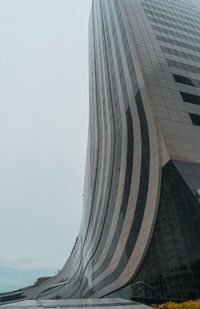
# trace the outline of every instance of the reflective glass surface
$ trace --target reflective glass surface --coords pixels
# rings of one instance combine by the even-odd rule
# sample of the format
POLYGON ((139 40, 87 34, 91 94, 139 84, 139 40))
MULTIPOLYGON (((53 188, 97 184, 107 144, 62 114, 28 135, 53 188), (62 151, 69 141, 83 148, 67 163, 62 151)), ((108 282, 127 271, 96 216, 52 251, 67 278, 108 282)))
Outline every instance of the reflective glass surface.
POLYGON ((148 303, 163 301, 170 299, 177 300, 191 299, 200 297, 200 203, 196 195, 196 190, 200 181, 200 169, 198 165, 181 162, 182 171, 177 169, 176 165, 179 166, 179 163, 170 161, 163 169, 161 195, 158 215, 154 232, 148 251, 142 266, 132 284, 133 299, 141 301, 142 299, 148 303))

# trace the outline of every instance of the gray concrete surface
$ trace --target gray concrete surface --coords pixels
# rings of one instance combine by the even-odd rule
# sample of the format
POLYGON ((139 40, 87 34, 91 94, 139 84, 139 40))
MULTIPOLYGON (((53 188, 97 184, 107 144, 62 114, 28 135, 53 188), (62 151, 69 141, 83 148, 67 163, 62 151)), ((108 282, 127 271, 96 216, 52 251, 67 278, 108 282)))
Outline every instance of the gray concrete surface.
POLYGON ((128 309, 146 309, 151 308, 151 307, 133 302, 123 299, 80 299, 82 300, 77 299, 73 299, 71 300, 54 300, 48 301, 50 300, 44 301, 25 301, 4 305, 2 305, 1 308, 18 309, 24 309, 26 308, 31 309, 35 309, 35 308, 39 309, 50 308, 48 309, 59 308, 95 308, 93 309, 107 308, 112 309, 110 308, 117 309, 125 308, 128 309))

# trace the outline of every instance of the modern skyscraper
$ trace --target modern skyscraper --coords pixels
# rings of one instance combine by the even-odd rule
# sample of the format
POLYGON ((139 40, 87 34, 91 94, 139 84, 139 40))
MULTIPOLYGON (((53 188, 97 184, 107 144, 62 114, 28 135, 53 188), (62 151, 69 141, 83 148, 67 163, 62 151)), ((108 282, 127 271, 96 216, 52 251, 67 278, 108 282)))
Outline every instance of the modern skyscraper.
POLYGON ((189 0, 94 0, 89 24, 90 36, 90 119, 82 221, 78 238, 73 250, 65 266, 58 275, 34 287, 21 290, 21 297, 46 299, 99 297, 120 295, 144 302, 191 299, 200 297, 200 10, 189 0))

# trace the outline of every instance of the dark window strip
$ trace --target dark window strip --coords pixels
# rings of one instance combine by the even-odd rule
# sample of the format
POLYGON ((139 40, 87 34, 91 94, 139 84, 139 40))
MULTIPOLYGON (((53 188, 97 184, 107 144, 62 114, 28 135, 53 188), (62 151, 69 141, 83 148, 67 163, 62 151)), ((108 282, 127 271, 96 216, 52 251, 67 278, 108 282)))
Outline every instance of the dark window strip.
MULTIPOLYGON (((94 236, 94 231, 100 218, 99 216, 102 206, 103 208, 102 216, 100 221, 101 223, 97 233, 96 238, 90 241, 86 249, 83 250, 87 253, 91 246, 97 245, 102 231, 102 226, 105 222, 104 216, 105 216, 109 203, 113 206, 111 206, 113 208, 116 202, 116 194, 114 189, 118 188, 119 182, 119 174, 121 163, 121 142, 122 138, 121 125, 121 115, 119 103, 116 78, 115 74, 111 77, 110 86, 113 95, 112 96, 114 108, 113 110, 115 122, 117 141, 115 141, 117 155, 115 160, 113 181, 112 182, 112 189, 107 188, 106 196, 104 200, 102 201, 103 205, 98 205, 98 212, 95 221, 94 227, 92 233, 94 236), (111 196, 109 195, 111 191, 111 196)), ((99 48, 100 52, 102 50, 104 54, 100 56, 103 56, 105 60, 108 56, 111 64, 110 69, 114 67, 114 63, 113 58, 111 54, 111 49, 107 49, 109 53, 106 53, 105 35, 103 32, 99 37, 97 32, 96 34, 97 40, 104 37, 104 44, 103 48, 99 48)), ((103 31, 100 24, 98 32, 103 31)), ((100 67, 103 68, 103 64, 101 60, 100 67)), ((107 76, 109 73, 110 77, 109 70, 107 70, 107 76)), ((100 195, 103 196, 103 189, 100 195)), ((105 90, 109 91, 109 87, 105 90)), ((98 21, 100 20, 100 16, 97 20, 98 21)), ((107 81, 107 85, 109 85, 108 80, 107 81)), ((102 78, 103 80, 103 75, 102 78)), ((111 180, 110 183, 111 185, 111 180)))
POLYGON ((41 292, 40 296, 48 295, 52 292, 54 292, 54 293, 58 291, 61 287, 62 287, 64 286, 59 286, 55 287, 56 286, 48 288, 41 292))
MULTIPOLYGON (((93 55, 94 75, 94 86, 93 84, 95 94, 94 97, 95 106, 94 107, 96 119, 96 126, 98 142, 98 148, 96 152, 97 154, 96 160, 96 165, 95 169, 97 169, 101 168, 101 154, 100 150, 102 146, 102 137, 101 130, 102 132, 101 121, 101 108, 100 104, 98 104, 100 100, 100 90, 98 87, 98 78, 97 74, 95 74, 97 70, 97 64, 96 60, 95 55, 93 55)), ((85 220, 85 226, 87 226, 87 228, 85 231, 81 231, 83 232, 82 237, 84 237, 84 243, 85 243, 89 230, 89 228, 94 210, 93 204, 95 196, 95 187, 98 186, 99 182, 99 175, 100 177, 98 170, 93 174, 93 183, 91 189, 90 189, 92 193, 91 201, 89 202, 91 206, 91 209, 90 214, 85 213, 83 218, 89 218, 87 225, 85 220)), ((85 202, 87 203, 89 201, 84 200, 84 204, 85 202)))
POLYGON ((197 13, 197 9, 194 5, 190 4, 192 5, 184 4, 184 2, 182 1, 175 0, 177 1, 172 3, 172 1, 166 0, 157 0, 159 1, 151 0, 145 0, 145 2, 147 2, 156 3, 162 5, 160 4, 164 5, 168 4, 169 5, 174 4, 172 5, 178 8, 181 8, 188 11, 188 12, 190 11, 196 13, 197 13))
MULTIPOLYGON (((92 209, 92 204, 89 200, 89 203, 85 200, 84 199, 84 203, 87 204, 87 210, 89 212, 90 210, 90 213, 88 214, 85 213, 84 216, 84 218, 89 218, 87 224, 84 225, 88 227, 87 228, 86 231, 82 230, 82 234, 81 234, 83 238, 84 238, 83 243, 85 243, 91 220, 92 212, 94 209, 93 207, 92 209), (88 205, 90 202, 90 206, 89 208, 88 205)), ((77 269, 70 279, 70 281, 68 285, 69 290, 72 285, 73 287, 74 282, 73 279, 79 276, 80 270, 81 272, 82 262, 82 253, 79 258, 80 263, 77 265, 77 269)), ((98 99, 99 89, 96 89, 96 80, 95 78, 94 84, 96 96, 96 100, 98 101, 98 99)), ((98 133, 99 131, 99 120, 98 113, 96 117, 97 123, 97 127, 98 133)), ((95 57, 93 57, 94 63, 94 71, 96 71, 96 64, 95 57)), ((96 114, 97 112, 97 108, 95 108, 96 114)), ((95 192, 94 190, 91 192, 95 192)), ((97 106, 98 108, 98 103, 97 106)), ((88 195, 90 194, 89 192, 88 195)), ((99 133, 98 134, 99 137, 99 133)), ((96 78, 96 75, 95 76, 96 78)), ((94 196, 93 197, 94 199, 94 196)))
POLYGON ((161 14, 157 12, 151 11, 153 10, 144 9, 145 13, 147 14, 151 14, 151 16, 155 16, 166 20, 169 21, 170 21, 190 27, 196 29, 200 30, 200 26, 198 25, 193 24, 179 19, 178 18, 174 18, 170 16, 170 17, 166 15, 161 14))
MULTIPOLYGON (((105 199, 101 201, 103 207, 103 211, 101 220, 101 223, 99 227, 96 241, 92 240, 92 242, 90 237, 88 238, 89 240, 86 244, 86 249, 84 249, 84 254, 88 255, 87 254, 87 250, 91 250, 90 249, 93 244, 93 250, 95 250, 95 244, 97 247, 98 241, 99 236, 100 238, 101 230, 101 224, 103 224, 105 215, 107 210, 107 205, 109 197, 110 190, 110 186, 106 188, 106 192, 105 199)), ((117 146, 118 145, 117 149, 118 149, 118 157, 115 163, 116 164, 118 164, 117 168, 116 166, 116 170, 120 167, 121 153, 121 143, 119 142, 118 144, 115 141, 111 141, 117 146)), ((103 73, 102 71, 103 65, 102 61, 106 59, 106 56, 104 52, 104 55, 98 56, 100 60, 100 68, 98 65, 97 70, 97 72, 101 72, 101 77, 103 80, 103 73)), ((109 114, 110 118, 108 124, 110 123, 111 129, 110 127, 111 133, 112 135, 114 131, 114 129, 112 115, 111 116, 112 113, 111 104, 110 104, 108 110, 109 108, 109 114)), ((94 207, 98 207, 98 212, 95 218, 95 223, 93 226, 95 229, 98 219, 99 221, 99 214, 101 210, 101 205, 97 204, 95 199, 94 203, 94 207)), ((95 43, 96 51, 97 53, 101 51, 101 48, 99 48, 99 37, 97 33, 95 35, 95 43)), ((112 151, 110 151, 109 162, 109 166, 112 166, 113 162, 114 155, 112 151)), ((108 175, 110 185, 112 183, 111 179, 112 175, 114 169, 110 167, 108 175)), ((110 103, 111 101, 111 95, 110 91, 111 87, 107 87, 106 92, 107 90, 108 102, 110 103)), ((109 74, 107 70, 106 73, 106 84, 109 85, 109 74)), ((81 273, 79 277, 77 277, 77 281, 73 284, 75 288, 75 284, 81 284, 80 279, 81 273)), ((115 184, 114 184, 117 188, 118 186, 118 177, 114 177, 115 184)), ((115 109, 119 111, 119 107, 116 99, 115 103, 115 109)), ((121 141, 120 140, 121 132, 118 132, 118 140, 121 141)), ((104 188, 104 183, 102 180, 102 193, 104 188)), ((90 235, 95 231, 93 230, 89 232, 89 236, 90 235)), ((105 92, 104 86, 102 90, 104 94, 104 90, 105 92)), ((121 118, 120 117, 119 122, 121 122, 121 118)), ((103 51, 105 51, 105 48, 103 48, 103 51)), ((118 100, 118 96, 116 96, 117 98, 118 100)), ((101 102, 98 103, 101 104, 101 102)), ((98 83, 99 85, 99 80, 98 83)))
POLYGON ((200 105, 200 96, 187 93, 183 92, 180 92, 183 99, 183 101, 194 104, 199 105, 200 105))
MULTIPOLYGON (((85 290, 88 286, 88 279, 83 277, 81 284, 80 295, 80 299, 82 295, 85 290)), ((90 263, 91 265, 91 262, 90 263)))
POLYGON ((186 9, 189 13, 189 11, 196 13, 197 13, 197 9, 193 4, 189 5, 187 4, 189 3, 186 4, 182 1, 177 0, 174 2, 167 0, 157 0, 159 1, 151 0, 143 0, 148 3, 154 3, 152 4, 156 3, 159 4, 163 6, 167 4, 173 8, 174 7, 178 8, 182 8, 185 12, 186 9), (173 7, 171 6, 172 4, 173 6, 173 7))
MULTIPOLYGON (((128 92, 125 81, 125 77, 124 73, 123 66, 120 55, 117 60, 118 62, 118 69, 121 73, 120 76, 120 80, 122 85, 123 97, 126 106, 127 112, 126 110, 127 126, 127 151, 126 166, 126 170, 124 188, 122 200, 121 208, 125 214, 126 208, 128 204, 128 200, 130 192, 131 181, 132 175, 133 153, 133 129, 131 111, 130 112, 128 92)), ((120 232, 122 229, 124 223, 120 215, 116 225, 118 230, 114 233, 115 236, 112 242, 112 246, 109 250, 103 262, 99 268, 92 274, 94 279, 100 275, 106 268, 109 264, 115 252, 120 236, 120 232)), ((114 209, 115 204, 114 204, 109 207, 109 212, 107 218, 106 217, 107 222, 111 221, 114 209)), ((106 16, 104 21, 108 43, 112 41, 111 40, 108 27, 107 28, 108 22, 106 16)), ((117 38, 114 43, 116 53, 120 53, 120 50, 117 38)), ((106 241, 107 237, 109 233, 109 228, 103 232, 106 233, 106 237, 104 237, 104 241, 103 246, 106 241)), ((114 21, 112 17, 111 21, 111 25, 113 33, 115 33, 114 25, 114 21)), ((96 263, 98 260, 98 258, 101 253, 101 249, 95 256, 96 263)), ((109 62, 110 60, 113 66, 114 63, 112 57, 110 52, 110 57, 109 62)))
POLYGON ((187 43, 186 43, 172 39, 165 37, 157 35, 156 34, 156 38, 160 41, 174 45, 185 48, 185 49, 189 49, 196 52, 200 52, 200 47, 194 46, 187 43))
POLYGON ((160 32, 163 33, 177 37, 181 39, 183 39, 194 42, 195 43, 200 43, 200 40, 197 39, 187 35, 180 33, 179 33, 166 29, 156 26, 152 25, 152 29, 160 32))
POLYGON ((185 8, 187 7, 183 8, 179 3, 178 6, 176 2, 175 1, 173 6, 169 4, 172 4, 172 2, 169 2, 165 0, 164 4, 162 1, 157 2, 159 1, 149 0, 145 0, 145 3, 151 3, 155 4, 159 6, 161 6, 161 10, 163 8, 169 9, 174 11, 173 12, 177 11, 187 15, 191 16, 191 15, 196 17, 199 18, 199 16, 197 12, 197 8, 196 10, 189 8, 185 8), (165 4, 168 3, 167 5, 165 4))
MULTIPOLYGON (((94 73, 95 79, 95 89, 97 96, 96 100, 99 102, 99 96, 100 89, 96 87, 99 85, 98 77, 96 73, 97 69, 97 64, 96 59, 97 58, 93 57, 94 63, 94 67, 95 75, 94 73)), ((91 221, 92 216, 96 205, 93 200, 92 202, 91 204, 93 205, 92 210, 90 214, 90 216, 86 214, 85 213, 85 217, 89 217, 89 221, 87 225, 86 237, 84 241, 84 244, 88 236, 88 235, 90 232, 89 228, 91 221)), ((82 267, 82 256, 80 256, 80 264, 79 264, 77 272, 75 274, 75 281, 81 275, 82 267)), ((99 138, 101 134, 100 131, 100 124, 99 122, 101 118, 97 113, 96 119, 95 117, 98 127, 98 136, 99 138)), ((68 290, 74 286, 75 285, 74 280, 73 281, 74 276, 69 280, 71 280, 68 285, 68 290)), ((101 115, 99 108, 101 107, 100 103, 97 103, 96 106, 95 110, 101 115)), ((93 198, 94 200, 95 196, 95 190, 94 188, 90 190, 94 195, 93 194, 93 198)), ((99 185, 99 178, 98 176, 96 181, 97 181, 96 185, 99 185)), ((98 150, 100 157, 101 158, 101 151, 98 150)), ((113 121, 110 121, 111 126, 112 126, 113 121)), ((111 128, 111 133, 115 131, 111 128)), ((96 169, 100 169, 102 167, 100 166, 96 169)), ((113 157, 112 153, 111 155, 110 153, 110 157, 113 157)), ((100 160, 100 161, 101 162, 103 160, 100 160)), ((95 48, 98 49, 98 47, 95 48)))
MULTIPOLYGON (((106 145, 107 139, 107 135, 106 137, 103 146, 103 121, 104 123, 104 128, 105 126, 105 116, 104 118, 105 113, 103 112, 103 117, 102 114, 102 110, 104 111, 105 109, 105 102, 100 102, 101 93, 101 89, 99 87, 100 83, 99 82, 99 77, 96 73, 95 76, 96 82, 96 86, 95 88, 98 95, 97 94, 96 105, 97 115, 98 119, 95 119, 95 121, 98 125, 98 162, 97 160, 98 165, 96 168, 96 165, 92 171, 98 169, 97 173, 94 177, 93 181, 91 185, 91 190, 94 194, 92 204, 92 211, 91 215, 90 224, 93 222, 93 218, 96 207, 96 200, 98 195, 98 191, 102 184, 100 182, 101 171, 105 164, 105 158, 102 153, 101 149, 106 145)), ((98 67, 97 60, 95 65, 97 69, 96 71, 98 72, 98 67)), ((87 239, 90 233, 90 225, 89 227, 87 237, 87 239)), ((91 149, 91 153, 95 150, 91 149)))
POLYGON ((158 19, 148 16, 147 16, 149 20, 149 21, 153 22, 157 24, 163 25, 171 28, 180 30, 181 31, 189 33, 195 35, 200 36, 200 32, 198 32, 194 30, 187 28, 183 27, 180 25, 174 24, 158 19))
POLYGON ((191 60, 195 62, 200 62, 200 57, 190 54, 177 50, 169 48, 170 47, 160 46, 162 51, 165 53, 178 57, 184 58, 190 60, 191 60))
POLYGON ((192 121, 193 125, 198 126, 200 126, 200 115, 191 113, 189 113, 189 115, 192 121))
MULTIPOLYGON (((84 270, 82 270, 82 273, 77 278, 77 280, 74 285, 74 290, 70 296, 67 297, 76 296, 76 292, 80 295, 79 289, 82 283, 84 287, 84 279, 82 282, 83 275, 86 269, 91 276, 91 263, 95 263, 93 257, 90 261, 86 262, 86 266, 84 270)), ((110 166, 109 173, 110 173, 114 170, 119 172, 120 168, 121 160, 121 143, 120 139, 121 133, 119 130, 118 134, 118 138, 119 137, 115 143, 118 144, 117 150, 118 148, 118 155, 117 159, 115 163, 116 164, 114 168, 110 166)), ((99 23, 99 28, 96 34, 95 35, 96 41, 104 36, 104 27, 102 27, 99 23), (102 30, 103 32, 100 36, 99 34, 102 30)), ((107 208, 108 204, 104 201, 104 208, 102 217, 100 221, 104 224, 105 224, 105 222, 104 218, 105 216, 107 220, 108 215, 106 215, 107 208)), ((97 238, 96 240, 92 240, 92 244, 99 248, 100 246, 98 242, 98 238, 100 237, 102 232, 100 227, 98 230, 97 238)), ((112 197, 110 198, 111 201, 114 208, 115 202, 116 194, 115 190, 111 190, 112 197)), ((108 59, 108 57, 112 56, 111 54, 107 55, 106 52, 106 44, 102 49, 102 50, 104 54, 104 60, 108 59)), ((116 189, 118 187, 118 183, 119 177, 116 175, 114 175, 114 180, 115 182, 114 185, 116 189)), ((119 112, 118 119, 118 125, 120 125, 121 121, 121 117, 119 112)), ((118 103, 118 95, 116 91, 115 98, 117 101, 114 103, 118 103)), ((119 111, 119 106, 118 108, 115 104, 115 111, 119 111)), ((110 91, 112 85, 111 85, 105 90, 110 91)), ((107 71, 106 69, 106 75, 108 78, 109 73, 108 69, 107 71)), ((99 15, 96 21, 98 21, 102 18, 99 15)), ((92 253, 96 251, 95 247, 93 247, 93 251, 92 253)), ((102 69, 103 67, 102 61, 100 65, 102 69)), ((110 215, 110 223, 112 216, 112 212, 110 215)), ((107 85, 109 85, 109 81, 107 79, 107 85)), ((105 236, 106 232, 105 230, 103 236, 105 236)), ((98 71, 101 71, 100 67, 98 71)), ((103 244, 101 247, 105 246, 103 244)), ((115 66, 112 63, 113 67, 115 66)), ((132 151, 129 148, 130 152, 132 151)), ((104 38, 104 42, 105 44, 105 40, 104 38)), ((115 88, 117 89, 117 85, 115 88)), ((129 102, 126 103, 129 104, 129 102)))
POLYGON ((0 302, 8 302, 12 301, 12 302, 16 300, 26 299, 25 298, 27 297, 22 293, 17 293, 19 294, 5 295, 1 297, 0 298, 0 302))
MULTIPOLYGON (((142 151, 142 156, 140 176, 140 182, 138 196, 134 218, 132 223, 131 228, 126 245, 126 249, 124 251, 117 267, 113 273, 109 275, 101 281, 95 286, 89 290, 85 293, 84 297, 88 297, 94 293, 94 291, 98 291, 110 284, 117 279, 122 272, 133 251, 140 229, 144 213, 148 191, 149 177, 150 153, 149 136, 148 127, 145 113, 143 103, 140 92, 140 90, 137 90, 135 95, 136 105, 140 122, 142 151)), ((132 58, 128 40, 119 5, 118 1, 115 0, 114 2, 116 13, 117 14, 123 39, 125 53, 127 61, 129 64, 129 71, 131 78, 133 90, 135 87, 136 82, 137 84, 137 79, 135 74, 135 70, 132 58)), ((111 5, 109 1, 107 3, 109 7, 110 19, 114 21, 111 5)), ((101 1, 103 6, 105 11, 105 2, 101 1)), ((125 216, 124 210, 122 209, 121 213, 125 216)), ((120 55, 119 51, 115 51, 120 55)))
POLYGON ((183 63, 169 59, 166 59, 167 62, 169 66, 170 66, 183 70, 191 72, 198 74, 200 74, 200 68, 198 67, 197 67, 183 63))
MULTIPOLYGON (((123 197, 121 205, 121 212, 123 215, 118 217, 118 220, 116 226, 116 230, 114 234, 114 236, 112 240, 112 244, 108 251, 108 252, 103 262, 100 266, 93 274, 93 279, 97 278, 107 267, 112 259, 113 256, 117 247, 120 237, 124 222, 124 219, 128 205, 128 201, 130 192, 132 174, 133 162, 133 135, 132 131, 133 131, 132 119, 130 109, 130 107, 127 108, 126 117, 128 118, 127 125, 128 145, 126 162, 127 162, 126 168, 125 181, 123 193, 123 197)), ((108 228, 107 235, 109 231, 109 229, 108 228)), ((97 263, 98 260, 95 259, 97 263)), ((100 250, 99 253, 101 253, 100 250)))
MULTIPOLYGON (((97 201, 98 193, 99 189, 101 192, 101 196, 103 196, 104 184, 104 180, 106 169, 106 163, 109 158, 110 165, 114 156, 112 151, 110 151, 110 156, 108 159, 107 154, 107 146, 105 143, 105 151, 103 155, 103 163, 104 161, 103 168, 103 175, 101 183, 101 186, 97 187, 96 198, 95 196, 94 204, 95 210, 97 206, 97 201)), ((87 255, 87 251, 89 250, 93 243, 91 240, 92 235, 94 231, 94 226, 96 226, 99 215, 102 205, 102 203, 106 201, 107 200, 109 188, 107 188, 106 196, 105 197, 105 201, 101 200, 99 205, 98 206, 97 214, 95 218, 93 216, 92 218, 93 222, 95 219, 95 224, 92 225, 92 231, 90 231, 90 234, 85 245, 84 251, 87 255)), ((103 102, 99 102, 99 105, 104 105, 104 116, 105 114, 104 121, 104 127, 106 127, 109 123, 110 125, 110 129, 111 135, 114 131, 111 106, 109 105, 108 109, 109 111, 109 121, 107 120, 105 122, 105 117, 107 118, 105 108, 105 102, 103 99, 103 102)), ((98 65, 97 72, 102 75, 98 78, 102 80, 102 91, 103 97, 105 92, 104 86, 102 69, 101 71, 100 68, 103 68, 102 57, 102 53, 101 55, 99 54, 96 59, 100 59, 100 64, 98 65)), ((98 38, 97 34, 95 34, 96 53, 98 53, 97 54, 101 52, 101 49, 99 47, 99 41, 97 44, 98 38)), ((110 93, 107 92, 107 95, 110 103, 111 99, 110 93)), ((111 174, 111 170, 108 175, 109 179, 111 179, 111 174)), ((108 75, 106 81, 107 85, 109 83, 108 79, 108 75)), ((105 137, 106 139, 106 144, 107 142, 107 133, 105 137)), ((113 139, 113 136, 110 137, 113 139)), ((113 140, 112 143, 114 142, 113 140)), ((102 154, 102 149, 101 152, 102 154)))
MULTIPOLYGON (((118 155, 117 156, 117 161, 116 159, 114 170, 119 172, 120 171, 121 153, 121 126, 120 128, 121 121, 121 117, 120 110, 119 106, 118 95, 117 91, 114 91, 114 89, 117 90, 117 85, 115 75, 112 76, 111 86, 113 92, 115 92, 115 96, 113 96, 114 101, 115 111, 117 112, 117 116, 116 117, 118 125, 116 126, 118 127, 117 134, 119 143, 117 143, 118 147, 117 151, 118 155)), ((111 53, 111 49, 110 48, 107 56, 106 51, 106 47, 105 45, 103 49, 104 53, 104 58, 108 57, 109 55, 109 59, 112 65, 110 66, 113 67, 114 67, 114 65, 111 53)), ((114 188, 117 188, 118 186, 119 177, 116 174, 114 178, 115 183, 113 185, 114 188)), ((97 239, 94 241, 93 239, 92 243, 97 243, 101 233, 101 232, 100 228, 97 235, 97 239)), ((114 206, 115 205, 115 201, 116 195, 111 197, 111 202, 114 206)), ((105 209, 104 214, 106 210, 108 205, 107 202, 104 201, 104 207, 105 209)), ((101 31, 101 25, 99 25, 99 30, 97 31, 101 31)), ((112 196, 114 191, 115 190, 111 190, 112 196)), ((98 215, 96 219, 99 220, 99 216, 98 215)), ((104 37, 104 33, 100 36, 104 37)), ((104 222, 103 217, 101 221, 104 222)), ((101 18, 97 18, 98 21, 101 18)))
POLYGON ((191 21, 195 23, 200 24, 200 22, 199 17, 197 20, 195 17, 191 17, 180 14, 178 14, 173 11, 172 11, 165 9, 160 8, 156 6, 144 3, 142 3, 144 8, 145 6, 146 8, 155 10, 161 12, 162 14, 166 14, 168 15, 177 17, 183 19, 191 21))
POLYGON ((97 158, 96 164, 97 166, 95 168, 96 172, 94 176, 94 181, 91 187, 92 197, 90 204, 91 202, 91 211, 90 216, 85 213, 84 216, 85 218, 89 217, 89 219, 85 235, 86 235, 84 242, 85 243, 90 231, 90 226, 95 210, 95 201, 97 197, 97 193, 99 188, 100 182, 100 177, 103 161, 102 163, 103 158, 101 148, 102 150, 103 145, 102 130, 103 129, 102 122, 103 122, 102 117, 102 111, 103 107, 101 103, 100 105, 100 96, 101 90, 99 87, 100 83, 99 82, 99 77, 97 73, 95 72, 98 72, 97 61, 95 57, 93 57, 94 61, 95 83, 96 100, 94 101, 96 106, 95 105, 96 115, 96 120, 98 137, 98 141, 97 158))
POLYGON ((179 83, 191 86, 200 88, 200 80, 198 80, 187 77, 175 74, 173 74, 173 76, 176 82, 179 83))
MULTIPOLYGON (((100 303, 86 304, 88 303, 82 304, 71 304, 67 305, 63 304, 59 304, 59 306, 54 307, 54 304, 50 305, 47 307, 45 305, 45 308, 63 308, 63 309, 68 308, 95 308, 93 309, 97 308, 102 307, 100 308, 115 307, 121 307, 132 306, 137 305, 138 307, 138 303, 132 302, 125 302, 119 303, 121 302, 106 303, 106 302, 104 303, 100 303)), ((52 299, 54 299, 53 297, 52 299)))

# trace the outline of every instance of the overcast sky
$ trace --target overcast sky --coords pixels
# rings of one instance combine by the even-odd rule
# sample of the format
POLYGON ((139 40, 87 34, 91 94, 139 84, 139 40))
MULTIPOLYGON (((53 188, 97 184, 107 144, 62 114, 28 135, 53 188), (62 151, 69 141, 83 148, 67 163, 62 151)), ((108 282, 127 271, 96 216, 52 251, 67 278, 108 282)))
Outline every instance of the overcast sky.
POLYGON ((32 284, 39 276, 55 274, 64 264, 69 255, 79 231, 82 203, 83 183, 87 137, 88 115, 88 20, 92 0, 0 0, 0 156, 0 293, 9 290, 32 284))

